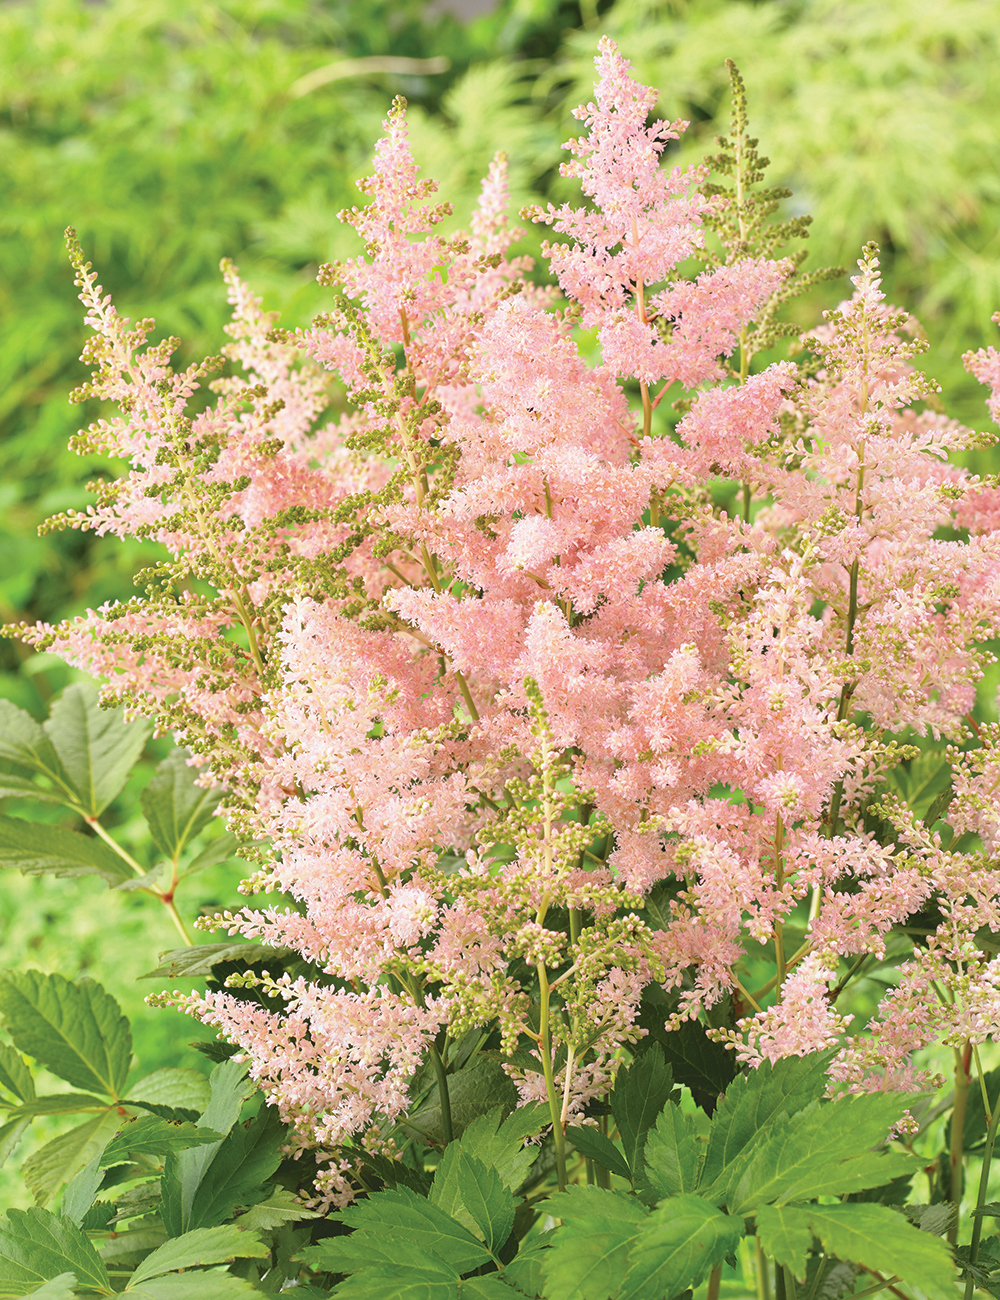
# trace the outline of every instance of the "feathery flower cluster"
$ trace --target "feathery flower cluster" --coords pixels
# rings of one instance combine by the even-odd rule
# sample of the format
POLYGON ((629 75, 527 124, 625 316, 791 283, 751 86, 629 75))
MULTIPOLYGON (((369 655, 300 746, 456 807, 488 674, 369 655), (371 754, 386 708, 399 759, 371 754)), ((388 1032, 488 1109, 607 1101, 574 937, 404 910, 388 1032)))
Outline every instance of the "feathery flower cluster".
MULTIPOLYGON (((365 191, 371 203, 345 215, 366 242, 364 256, 320 271, 332 308, 303 333, 282 333, 228 267, 234 337, 224 356, 176 375, 167 365, 174 341, 146 348, 150 321, 128 328, 75 251, 97 376, 87 392, 117 402, 122 415, 93 425, 79 441, 130 458, 132 470, 69 525, 156 538, 174 558, 147 575, 147 597, 20 634, 107 678, 106 694, 174 731, 224 794, 231 825, 263 846, 247 893, 279 891, 294 902, 216 917, 215 926, 300 955, 315 975, 264 980, 267 999, 237 988, 177 999, 246 1052, 265 1091, 332 1162, 327 1188, 349 1195, 348 1150, 374 1125, 389 1134, 432 1064, 439 1085, 476 1051, 501 1062, 526 1099, 547 1100, 556 1130, 610 1087, 623 1045, 711 1012, 717 1033, 751 1063, 841 1043, 839 1075, 859 1086, 909 1083, 911 1054, 943 1032, 927 990, 938 987, 963 1008, 959 1036, 976 1041, 1000 1030, 997 964, 974 946, 978 926, 999 927, 1000 729, 969 723, 989 639, 1000 635, 1000 524, 996 488, 947 463, 949 452, 985 441, 924 405, 934 389, 911 364, 920 347, 909 318, 884 303, 875 248, 864 250, 851 297, 803 339, 807 361, 748 370, 750 332, 788 292, 799 259, 773 259, 773 238, 753 250, 742 194, 662 163, 685 123, 648 122, 657 97, 604 39, 594 103, 578 111, 587 133, 568 145, 589 204, 526 212, 567 239, 544 247, 565 298, 533 286, 506 220, 503 158, 493 164, 469 235, 437 236, 441 215, 408 150, 404 105, 394 105, 365 191), (936 918, 883 1002, 876 1034, 847 1037, 851 1017, 836 1009, 838 964, 879 956, 916 913, 936 918), (906 736, 948 740, 949 800, 922 816, 892 793, 918 753, 906 736), (186 412, 194 389, 229 360, 243 373, 212 381, 218 400, 194 417, 186 412), (350 413, 321 428, 329 371, 351 401, 350 413), (771 953, 775 977, 753 992, 746 985, 747 960, 771 953), (575 324, 596 329, 603 361, 589 366, 576 344, 575 324), (655 413, 668 389, 683 399, 675 433, 655 413), (729 484, 744 509, 721 509, 707 487, 729 484), (723 258, 705 246, 708 228, 733 252, 723 258), (693 256, 707 268, 689 280, 677 268, 693 256)), ((968 359, 1000 417, 1000 357, 992 348, 968 359)))

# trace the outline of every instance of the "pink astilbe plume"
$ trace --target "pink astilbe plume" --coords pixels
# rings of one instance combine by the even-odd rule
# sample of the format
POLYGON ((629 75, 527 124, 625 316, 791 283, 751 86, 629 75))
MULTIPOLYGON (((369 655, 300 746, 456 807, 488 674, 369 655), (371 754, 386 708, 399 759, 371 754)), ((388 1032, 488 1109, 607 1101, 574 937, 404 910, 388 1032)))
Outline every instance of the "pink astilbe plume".
MULTIPOLYGON (((544 252, 565 297, 532 284, 507 218, 505 159, 493 161, 469 234, 438 235, 442 215, 411 156, 402 101, 389 112, 363 205, 344 214, 365 243, 358 257, 320 270, 330 307, 305 330, 284 333, 227 266, 234 321, 225 357, 175 375, 168 366, 173 343, 144 347, 151 325, 121 322, 73 245, 97 373, 90 394, 120 403, 121 415, 94 424, 80 442, 130 459, 131 470, 71 525, 156 539, 169 554, 145 597, 21 635, 106 678, 106 691, 190 747, 257 868, 243 886, 247 904, 200 923, 258 945, 269 972, 175 1000, 237 1044, 303 1147, 321 1152, 320 1195, 347 1200, 365 1151, 398 1152, 410 1139, 404 1114, 422 1105, 431 1146, 450 1140, 441 1082, 463 1072, 507 1100, 542 1101, 556 1141, 610 1091, 623 1058, 676 1032, 713 1033, 746 1065, 840 1047, 834 1078, 855 1088, 917 1086, 912 1053, 945 1036, 975 1043, 1000 1030, 997 963, 974 947, 978 927, 1000 928, 997 872, 1000 731, 976 720, 977 690, 1000 630, 1000 519, 995 486, 948 462, 948 455, 991 441, 924 407, 935 388, 914 366, 921 347, 913 321, 884 302, 876 248, 865 247, 850 297, 800 340, 805 357, 762 364, 754 349, 799 263, 771 256, 780 240, 743 234, 738 211, 700 170, 670 169, 663 157, 685 124, 649 120, 656 98, 607 38, 600 43, 595 101, 577 111, 585 133, 568 144, 587 205, 530 211, 562 237, 544 252), (867 1033, 838 1002, 860 968, 892 957, 899 970, 867 1033), (576 330, 596 328, 603 361, 589 365, 576 330), (956 1009, 956 1029, 925 1005, 931 987, 956 1009), (206 377, 229 365, 196 415, 187 406, 206 377), (926 763, 938 763, 935 803, 920 803, 926 763), (681 416, 672 428, 660 399, 677 384, 681 416), (685 279, 679 267, 697 253, 707 270, 685 279)), ((967 362, 999 399, 998 354, 989 348, 967 362)))

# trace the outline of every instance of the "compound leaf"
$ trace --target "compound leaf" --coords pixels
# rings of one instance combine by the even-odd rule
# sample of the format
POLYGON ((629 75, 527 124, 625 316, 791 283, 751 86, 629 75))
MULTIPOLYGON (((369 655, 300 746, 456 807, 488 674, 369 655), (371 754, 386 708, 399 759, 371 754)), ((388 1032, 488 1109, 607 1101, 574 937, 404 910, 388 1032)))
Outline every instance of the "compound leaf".
POLYGON ((339 1213, 338 1217, 350 1227, 400 1242, 405 1241, 437 1256, 462 1274, 490 1261, 489 1253, 469 1230, 441 1208, 406 1188, 400 1187, 380 1192, 339 1213))
POLYGON ((72 791, 72 782, 49 738, 43 729, 29 714, 6 699, 0 699, 0 758, 36 772, 47 777, 69 795, 72 791))
POLYGON ((496 1171, 463 1150, 461 1144, 451 1143, 446 1149, 437 1169, 429 1200, 483 1239, 489 1251, 495 1253, 504 1245, 512 1229, 516 1207, 515 1200, 496 1171))
POLYGON ((674 1296, 689 1287, 695 1287, 714 1267, 735 1250, 743 1234, 743 1220, 725 1214, 708 1201, 694 1195, 682 1195, 664 1200, 647 1218, 629 1253, 628 1269, 618 1294, 620 1300, 660 1300, 664 1296, 674 1296))
POLYGON ((703 1145, 697 1137, 694 1118, 682 1112, 679 1106, 669 1105, 662 1111, 654 1129, 648 1135, 644 1151, 645 1173, 657 1199, 694 1191, 698 1183, 703 1145))
POLYGON ((663 1051, 658 1042, 619 1071, 609 1101, 617 1126, 626 1162, 635 1177, 642 1166, 642 1154, 647 1135, 665 1106, 669 1103, 674 1087, 672 1069, 665 1063, 663 1051))
POLYGON ((237 1258, 263 1258, 269 1256, 270 1250, 258 1237, 234 1225, 224 1225, 211 1228, 194 1230, 171 1239, 147 1256, 133 1273, 129 1283, 132 1287, 150 1278, 193 1266, 227 1263, 237 1258))
POLYGON ((224 1135, 210 1129, 199 1127, 192 1123, 167 1120, 153 1115, 142 1115, 125 1122, 106 1147, 100 1158, 100 1168, 110 1168, 141 1155, 161 1157, 183 1149, 220 1142, 224 1135))
POLYGON ((135 1300, 243 1300, 248 1297, 259 1297, 261 1292, 249 1282, 228 1272, 226 1268, 213 1268, 178 1274, 169 1274, 150 1279, 141 1283, 135 1288, 129 1286, 123 1294, 135 1300))
POLYGON ((110 1294, 112 1290, 106 1269, 90 1240, 73 1221, 37 1207, 26 1210, 10 1209, 0 1221, 0 1295, 16 1295, 34 1286, 69 1272, 75 1274, 80 1286, 110 1294))
POLYGON ((0 1043, 0 1085, 24 1103, 34 1099, 35 1091, 33 1080, 29 1068, 19 1053, 8 1044, 0 1043))
POLYGON ((594 1187, 569 1187, 565 1193, 557 1193, 547 1200, 546 1209, 564 1221, 551 1235, 551 1243, 541 1256, 540 1264, 547 1300, 607 1300, 617 1289, 625 1270, 630 1248, 648 1216, 645 1208, 633 1197, 594 1187))
POLYGON ((170 860, 176 860, 187 845, 212 819, 221 797, 221 791, 206 789, 195 784, 199 769, 187 765, 188 751, 177 747, 158 766, 155 774, 141 794, 140 802, 155 844, 170 860))
POLYGON ((757 1215, 757 1228, 764 1250, 775 1253, 775 1258, 803 1277, 805 1270, 800 1248, 804 1233, 818 1237, 828 1254, 886 1275, 897 1274, 903 1281, 915 1284, 933 1300, 953 1300, 955 1292, 955 1266, 949 1248, 940 1238, 911 1226, 903 1215, 887 1207, 868 1203, 849 1203, 840 1205, 762 1206, 757 1215), (788 1252, 783 1259, 779 1251, 788 1252))
POLYGON ((75 1087, 119 1098, 130 1068, 132 1048, 130 1027, 116 1000, 94 981, 85 979, 73 984, 60 975, 29 970, 21 972, 6 971, 0 977, 0 1011, 15 1046, 75 1087))
POLYGON ((52 743, 78 795, 81 808, 88 816, 97 817, 121 790, 132 767, 141 754, 151 729, 150 725, 144 718, 125 723, 123 708, 103 709, 98 705, 98 691, 84 683, 73 683, 65 688, 60 697, 52 706, 49 719, 43 724, 43 731, 52 743))
POLYGON ((623 1155, 615 1143, 598 1129, 591 1127, 571 1127, 567 1128, 566 1134, 578 1152, 613 1173, 630 1181, 632 1180, 632 1173, 623 1155))

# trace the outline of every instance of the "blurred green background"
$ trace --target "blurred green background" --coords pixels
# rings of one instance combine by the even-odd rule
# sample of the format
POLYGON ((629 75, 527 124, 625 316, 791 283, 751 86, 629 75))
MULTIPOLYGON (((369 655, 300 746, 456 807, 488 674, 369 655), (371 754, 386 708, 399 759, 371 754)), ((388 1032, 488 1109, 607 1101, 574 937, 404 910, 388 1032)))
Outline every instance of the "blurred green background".
MULTIPOLYGON (((117 473, 113 462, 69 454, 66 439, 97 412, 69 406, 66 394, 81 379, 82 315, 63 250, 62 229, 72 223, 123 315, 156 317, 159 331, 182 337, 181 362, 218 348, 227 309, 217 262, 228 255, 287 324, 303 324, 326 303, 313 278, 318 263, 356 251, 353 233, 335 215, 354 201, 386 108, 398 92, 410 100, 414 152, 464 220, 492 154, 501 147, 511 156, 514 204, 572 193, 558 175, 559 142, 578 130, 569 110, 592 95, 593 54, 602 31, 615 37, 643 80, 662 89, 662 115, 691 119, 677 161, 701 158, 728 121, 727 57, 735 58, 747 81, 752 124, 773 164, 768 180, 793 189, 788 212, 814 214, 809 266, 854 263, 865 240, 880 241, 890 298, 919 314, 931 343, 927 368, 942 381, 950 414, 988 429, 982 389, 961 370, 961 352, 997 340, 990 316, 1000 305, 1000 6, 993 0, 514 0, 287 0, 6 0, 0 7, 0 621, 55 620, 132 593, 131 574, 149 560, 142 545, 66 532, 38 538, 37 525, 55 511, 86 506, 88 480, 117 473)), ((196 1035, 164 1012, 145 1012, 137 977, 177 941, 168 918, 135 894, 108 894, 100 883, 19 877, 0 875, 0 965, 36 965, 74 977, 86 971, 115 989, 136 1027, 137 1050, 146 1068, 178 1063, 177 1044, 196 1035)), ((32 655, 10 640, 0 642, 0 692, 39 717, 73 674, 50 655, 32 655)), ((198 877, 178 903, 187 916, 235 901, 235 869, 198 877)), ((159 742, 110 812, 108 823, 125 844, 137 835, 136 796, 166 742, 159 742)), ((845 281, 825 285, 794 308, 804 326, 847 293, 845 281)), ((1000 470, 995 454, 969 457, 979 470, 1000 470)), ((3 1177, 0 1202, 22 1203, 3 1177)))

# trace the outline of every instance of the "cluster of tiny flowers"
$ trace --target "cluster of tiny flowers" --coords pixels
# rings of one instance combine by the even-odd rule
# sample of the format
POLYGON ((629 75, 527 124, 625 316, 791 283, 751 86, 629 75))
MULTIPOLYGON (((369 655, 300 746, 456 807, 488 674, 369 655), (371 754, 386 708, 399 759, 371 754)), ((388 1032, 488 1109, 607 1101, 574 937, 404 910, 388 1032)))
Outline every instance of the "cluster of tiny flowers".
MULTIPOLYGON (((279 904, 223 914, 209 925, 304 958, 309 972, 175 999, 241 1048, 266 1095, 329 1162, 320 1195, 349 1196, 351 1159, 374 1130, 386 1151, 432 1055, 444 1072, 461 1066, 473 1041, 499 1053, 526 1101, 548 1099, 554 1124, 582 1118, 658 1008, 663 1027, 732 1008, 722 1036, 748 1063, 840 1045, 839 1077, 858 1087, 913 1085, 912 1053, 939 1038, 979 1041, 1000 1031, 1000 977, 969 937, 984 923, 1000 928, 999 735, 970 721, 989 639, 1000 635, 1000 492, 947 461, 948 454, 988 440, 935 413, 912 322, 883 301, 876 249, 865 248, 851 297, 805 338, 802 365, 778 361, 753 374, 729 362, 796 270, 794 261, 745 251, 686 280, 679 269, 737 209, 703 172, 667 168, 662 155, 687 124, 648 120, 656 98, 607 39, 601 42, 595 100, 577 113, 587 133, 568 145, 589 206, 526 211, 566 240, 543 246, 564 298, 533 284, 507 221, 504 159, 493 163, 468 235, 436 234, 444 213, 410 156, 404 104, 388 116, 364 206, 345 214, 364 241, 364 256, 320 270, 331 308, 306 331, 283 333, 228 267, 234 322, 225 356, 177 375, 168 366, 172 342, 146 347, 150 321, 129 329, 75 253, 97 375, 87 392, 121 407, 79 439, 130 460, 131 471, 70 525, 158 539, 172 558, 147 576, 147 597, 20 634, 108 681, 106 692, 187 745, 259 862, 246 893, 279 892, 279 904), (888 933, 933 903, 942 920, 885 997, 871 1033, 856 1033, 836 1005, 840 965, 885 955, 888 933), (911 753, 884 734, 930 736, 951 744, 953 809, 945 836, 889 796, 885 778, 911 753), (778 977, 753 993, 741 977, 748 943, 773 945, 778 977), (229 365, 242 371, 211 381, 217 401, 187 412, 202 377, 229 365), (708 482, 730 483, 747 508, 731 513, 715 505, 708 482), (577 326, 595 331, 602 360, 590 365, 577 343, 577 326), (317 428, 335 377, 345 415, 317 428), (675 432, 656 414, 667 391, 682 399, 675 432)), ((966 359, 1000 419, 1000 356, 992 347, 966 359)))

